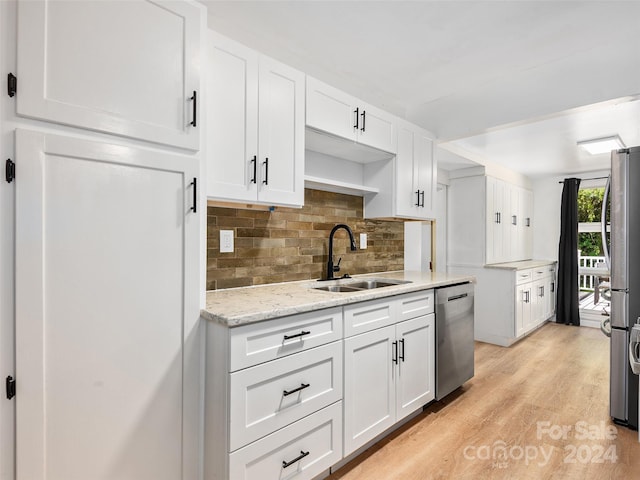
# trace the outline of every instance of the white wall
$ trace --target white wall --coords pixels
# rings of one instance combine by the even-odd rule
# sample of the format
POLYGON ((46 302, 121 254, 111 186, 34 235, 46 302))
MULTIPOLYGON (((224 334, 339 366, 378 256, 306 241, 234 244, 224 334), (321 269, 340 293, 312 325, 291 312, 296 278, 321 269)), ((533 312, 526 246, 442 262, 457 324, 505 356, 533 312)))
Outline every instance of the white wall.
POLYGON ((430 271, 431 253, 431 226, 430 222, 410 221, 404 223, 404 270, 422 271, 426 272, 430 271))
MULTIPOLYGON (((576 178, 587 179, 595 177, 608 176, 610 171, 599 171, 551 177, 534 181, 533 186, 534 197, 533 232, 533 259, 558 260, 558 248, 560 233, 560 218, 562 191, 563 185, 559 182, 567 178, 575 177, 576 178)), ((580 186, 585 186, 584 180, 580 186)))

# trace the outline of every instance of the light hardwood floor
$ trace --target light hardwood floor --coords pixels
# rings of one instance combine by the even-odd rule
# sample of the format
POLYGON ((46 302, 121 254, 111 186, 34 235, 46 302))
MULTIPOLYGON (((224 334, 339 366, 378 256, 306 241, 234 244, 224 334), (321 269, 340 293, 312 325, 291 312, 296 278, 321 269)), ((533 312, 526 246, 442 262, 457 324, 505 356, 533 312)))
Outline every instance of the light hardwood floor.
POLYGON ((608 412, 609 343, 607 338, 597 329, 573 327, 548 323, 527 338, 508 348, 477 342, 475 353, 475 377, 443 401, 433 403, 423 413, 331 475, 330 480, 353 480, 504 479, 640 479, 640 445, 637 432, 612 424, 608 412), (563 426, 571 427, 565 438, 555 439, 541 430, 543 422, 547 422, 553 433, 563 426), (596 438, 586 438, 577 422, 585 422, 596 438), (499 446, 506 446, 505 458, 487 459, 487 454, 500 453, 499 446), (604 438, 601 429, 613 429, 615 440, 604 438), (613 461, 604 453, 614 451, 618 458, 613 461))

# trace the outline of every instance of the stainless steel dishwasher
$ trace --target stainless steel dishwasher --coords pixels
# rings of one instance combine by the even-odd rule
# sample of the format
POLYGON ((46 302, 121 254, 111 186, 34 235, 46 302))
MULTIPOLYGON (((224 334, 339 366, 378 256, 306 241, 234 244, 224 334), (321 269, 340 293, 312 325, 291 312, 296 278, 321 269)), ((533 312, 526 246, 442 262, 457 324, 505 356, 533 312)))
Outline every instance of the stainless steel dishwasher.
POLYGON ((435 298, 436 314, 435 321, 436 351, 436 379, 435 399, 440 400, 474 376, 474 286, 471 282, 447 287, 436 289, 435 298))

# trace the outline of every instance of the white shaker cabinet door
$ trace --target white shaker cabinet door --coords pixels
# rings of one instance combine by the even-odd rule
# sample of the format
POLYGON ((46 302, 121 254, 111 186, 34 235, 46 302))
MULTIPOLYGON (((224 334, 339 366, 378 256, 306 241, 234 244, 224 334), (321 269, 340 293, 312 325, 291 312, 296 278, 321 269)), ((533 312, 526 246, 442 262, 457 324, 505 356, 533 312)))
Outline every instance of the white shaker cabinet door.
POLYGON ((301 72, 269 58, 261 55, 259 78, 259 105, 258 109, 259 121, 258 134, 259 138, 258 171, 258 200, 263 203, 298 206, 304 204, 304 164, 305 134, 304 130, 305 106, 305 75, 301 72))
POLYGON ((342 91, 321 82, 307 75, 306 84, 306 126, 350 140, 356 140, 361 110, 356 110, 356 99, 342 91))
POLYGON ((17 480, 197 480, 199 473, 200 356, 198 287, 199 215, 193 211, 193 179, 198 173, 197 161, 189 157, 20 130, 16 134, 16 156, 20 181, 16 185, 16 393, 17 480))
POLYGON ((208 46, 207 105, 207 196, 218 199, 255 202, 257 197, 258 125, 258 53, 209 29, 207 33, 208 46))
POLYGON ((198 151, 200 124, 198 114, 200 29, 201 7, 188 2, 139 0, 117 1, 97 0, 93 1, 23 0, 18 3, 18 70, 17 113, 24 116, 198 151))

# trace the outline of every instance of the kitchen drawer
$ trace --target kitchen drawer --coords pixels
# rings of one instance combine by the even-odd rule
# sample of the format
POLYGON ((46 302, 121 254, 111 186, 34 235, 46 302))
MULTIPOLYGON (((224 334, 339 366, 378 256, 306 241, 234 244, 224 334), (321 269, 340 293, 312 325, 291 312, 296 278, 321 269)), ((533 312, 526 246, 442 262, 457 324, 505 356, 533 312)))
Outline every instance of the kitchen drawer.
POLYGON ((342 340, 230 374, 230 451, 233 451, 304 417, 342 398, 342 340))
POLYGON ((397 313, 398 303, 393 296, 380 299, 348 305, 344 307, 344 329, 345 337, 352 336, 393 324, 397 322, 397 313))
POLYGON ((310 348, 329 343, 342 338, 342 307, 337 307, 250 324, 230 329, 230 371, 234 371, 305 350, 310 348))
POLYGON ((532 281, 533 277, 533 270, 531 269, 528 269, 524 270, 517 270, 515 273, 515 277, 516 285, 518 285, 532 281))
POLYGON ((398 302, 399 316, 398 321, 402 321, 433 313, 434 313, 434 290, 430 289, 412 293, 406 294, 396 297, 398 302))
POLYGON ((231 454, 229 466, 230 471, 229 480, 279 480, 290 479, 301 480, 312 479, 342 459, 342 402, 337 402, 231 454), (285 467, 284 466, 298 458, 301 459, 285 467))

